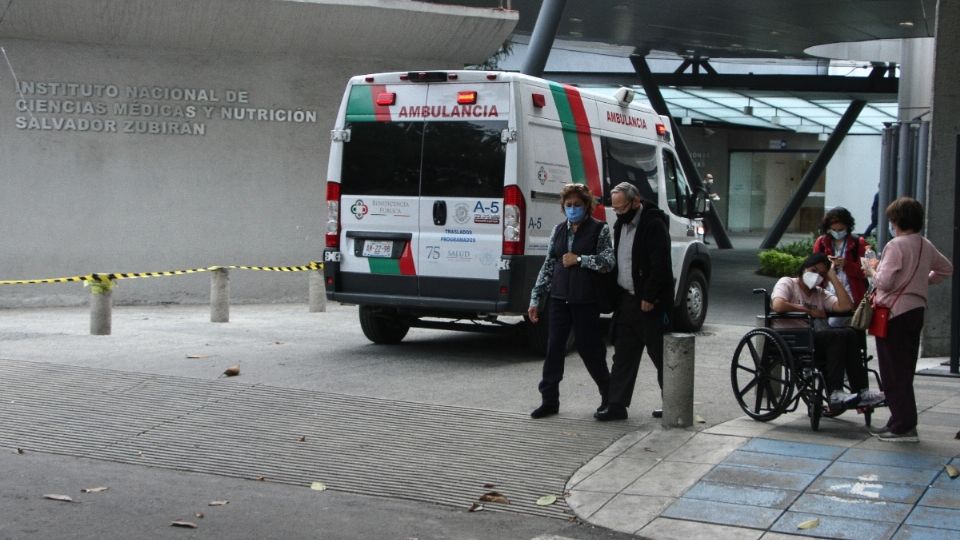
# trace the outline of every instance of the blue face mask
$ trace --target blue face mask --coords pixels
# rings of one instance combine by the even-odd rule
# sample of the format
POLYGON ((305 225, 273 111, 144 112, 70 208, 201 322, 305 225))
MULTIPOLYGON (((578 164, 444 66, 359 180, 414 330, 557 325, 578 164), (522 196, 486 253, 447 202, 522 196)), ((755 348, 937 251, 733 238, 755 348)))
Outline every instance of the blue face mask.
POLYGON ((830 229, 829 234, 835 239, 840 240, 845 238, 847 234, 847 231, 838 231, 830 229))
POLYGON ((573 207, 565 207, 564 210, 567 218, 570 223, 575 224, 580 222, 585 218, 586 212, 585 207, 581 206, 575 206, 573 207))

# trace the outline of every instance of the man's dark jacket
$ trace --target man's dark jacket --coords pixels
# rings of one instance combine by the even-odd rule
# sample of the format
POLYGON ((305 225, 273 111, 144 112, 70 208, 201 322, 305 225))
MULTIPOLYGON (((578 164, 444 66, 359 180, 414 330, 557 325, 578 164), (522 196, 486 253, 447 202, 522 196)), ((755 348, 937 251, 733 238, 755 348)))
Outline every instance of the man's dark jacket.
MULTIPOLYGON (((673 292, 674 278, 672 273, 671 246, 669 231, 669 219, 665 213, 651 202, 643 201, 632 251, 632 273, 635 295, 640 299, 655 304, 658 309, 669 311, 673 305, 673 292)), ((618 221, 614 227, 614 245, 618 250, 623 223, 618 221)))

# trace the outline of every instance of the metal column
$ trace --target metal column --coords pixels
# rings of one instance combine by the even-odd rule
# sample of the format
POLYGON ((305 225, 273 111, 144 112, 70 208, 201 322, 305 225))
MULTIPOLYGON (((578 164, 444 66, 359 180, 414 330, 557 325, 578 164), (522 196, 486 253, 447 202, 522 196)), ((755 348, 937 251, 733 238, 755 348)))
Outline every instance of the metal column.
POLYGON ((832 157, 866 104, 865 100, 854 100, 850 104, 831 135, 817 156, 814 162, 804 175, 796 192, 783 210, 761 245, 761 249, 772 249, 776 247, 787 228, 809 194, 813 186, 826 167, 832 157))
MULTIPOLYGON (((640 78, 648 99, 656 112, 669 117, 676 149, 685 175, 695 188, 703 188, 703 182, 683 138, 678 125, 670 114, 669 109, 655 81, 644 56, 635 54, 630 56, 631 62, 640 78)), ((709 211, 706 216, 707 222, 719 248, 724 249, 729 249, 733 247, 719 218, 714 207, 710 205, 709 211)))
POLYGON ((882 250, 889 238, 885 213, 885 209, 893 199, 890 195, 895 192, 896 180, 895 172, 896 168, 897 137, 895 127, 888 125, 883 129, 882 138, 880 176, 878 191, 877 220, 875 234, 877 241, 875 246, 878 252, 882 250))
POLYGON ((953 248, 954 266, 951 287, 952 296, 951 303, 951 314, 950 353, 949 370, 951 374, 960 374, 960 265, 956 264, 956 258, 960 251, 960 134, 956 141, 956 161, 954 185, 954 195, 953 248))
POLYGON ((528 47, 527 54, 521 72, 524 74, 538 77, 542 76, 551 48, 557 32, 566 0, 544 0, 537 18, 528 47))

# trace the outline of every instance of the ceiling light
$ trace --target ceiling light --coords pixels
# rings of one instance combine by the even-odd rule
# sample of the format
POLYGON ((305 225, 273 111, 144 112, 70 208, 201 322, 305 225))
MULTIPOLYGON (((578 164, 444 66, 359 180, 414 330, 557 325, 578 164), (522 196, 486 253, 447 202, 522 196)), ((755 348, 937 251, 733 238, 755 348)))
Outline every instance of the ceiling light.
POLYGON ((738 43, 732 43, 731 42, 730 47, 735 48, 739 48, 743 47, 743 45, 738 43))
POLYGON ((583 36, 582 32, 576 31, 571 31, 567 34, 572 37, 578 38, 583 36))
POLYGON ((822 142, 826 142, 829 138, 828 134, 824 132, 822 132, 818 134, 818 141, 822 142))
POLYGON ((751 104, 750 98, 748 98, 748 103, 747 105, 743 107, 743 112, 745 115, 752 116, 754 111, 754 110, 751 104))
POLYGON ((567 20, 571 23, 578 24, 576 23, 581 23, 584 21, 580 18, 575 17, 571 17, 567 20))
POLYGON ((906 20, 908 21, 901 21, 899 24, 900 27, 907 28, 911 28, 915 25, 912 21, 906 20))

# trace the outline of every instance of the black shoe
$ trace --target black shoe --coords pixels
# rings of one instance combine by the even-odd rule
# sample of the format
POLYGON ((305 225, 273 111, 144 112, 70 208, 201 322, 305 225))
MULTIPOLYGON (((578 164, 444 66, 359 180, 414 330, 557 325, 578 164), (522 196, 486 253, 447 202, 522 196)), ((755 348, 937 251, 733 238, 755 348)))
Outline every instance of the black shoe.
POLYGON ((652 417, 655 418, 662 418, 663 414, 663 410, 658 408, 652 411, 652 417))
POLYGON ((604 409, 608 407, 608 399, 605 397, 603 397, 599 406, 596 410, 597 413, 601 412, 604 409))
POLYGON ((559 410, 559 404, 542 404, 542 405, 530 413, 530 416, 535 419, 542 418, 558 414, 559 410))
POLYGON ((595 413, 594 416, 598 421, 626 420, 628 416, 625 408, 616 406, 609 406, 595 413))

